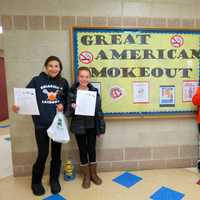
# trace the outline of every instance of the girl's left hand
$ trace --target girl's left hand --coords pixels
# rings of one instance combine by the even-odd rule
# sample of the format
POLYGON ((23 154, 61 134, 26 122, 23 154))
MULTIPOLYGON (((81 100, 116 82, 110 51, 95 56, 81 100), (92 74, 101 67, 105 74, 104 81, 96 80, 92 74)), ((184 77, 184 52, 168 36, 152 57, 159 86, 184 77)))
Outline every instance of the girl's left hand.
POLYGON ((57 112, 61 112, 65 109, 64 108, 62 104, 58 104, 56 108, 57 112))

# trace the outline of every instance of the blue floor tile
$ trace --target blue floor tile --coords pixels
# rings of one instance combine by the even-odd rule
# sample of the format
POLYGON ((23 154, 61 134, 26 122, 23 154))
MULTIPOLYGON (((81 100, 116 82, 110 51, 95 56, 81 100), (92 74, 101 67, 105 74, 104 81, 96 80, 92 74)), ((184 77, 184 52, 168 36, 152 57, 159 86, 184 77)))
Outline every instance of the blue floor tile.
POLYGON ((180 200, 185 196, 184 194, 171 189, 166 187, 162 187, 154 193, 150 198, 154 200, 180 200))
POLYGON ((52 195, 43 199, 44 200, 68 200, 66 199, 60 195, 58 194, 54 195, 52 195))
POLYGON ((142 178, 135 175, 131 173, 127 172, 123 173, 123 174, 119 176, 112 180, 115 182, 125 187, 129 188, 136 184, 138 182, 142 180, 142 178))

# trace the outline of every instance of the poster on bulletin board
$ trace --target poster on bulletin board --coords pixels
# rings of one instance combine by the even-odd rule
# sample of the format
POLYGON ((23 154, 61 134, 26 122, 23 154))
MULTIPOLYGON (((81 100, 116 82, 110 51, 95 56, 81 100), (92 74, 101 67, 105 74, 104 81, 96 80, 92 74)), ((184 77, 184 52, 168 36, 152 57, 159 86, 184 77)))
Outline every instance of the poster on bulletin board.
POLYGON ((78 67, 85 66, 90 69, 92 76, 92 84, 98 89, 102 99, 102 106, 105 116, 112 117, 142 117, 189 115, 194 114, 196 108, 191 101, 199 82, 200 56, 200 32, 188 30, 150 29, 130 29, 112 28, 72 27, 72 58, 73 62, 72 67, 73 79, 76 80, 78 67))

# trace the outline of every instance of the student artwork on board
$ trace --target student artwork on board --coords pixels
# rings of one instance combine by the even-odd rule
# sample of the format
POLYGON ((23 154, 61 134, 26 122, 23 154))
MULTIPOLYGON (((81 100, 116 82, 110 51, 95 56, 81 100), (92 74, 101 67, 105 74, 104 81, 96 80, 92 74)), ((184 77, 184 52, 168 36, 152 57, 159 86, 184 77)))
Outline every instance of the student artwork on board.
POLYGON ((192 100, 192 98, 194 95, 198 85, 198 81, 183 81, 183 102, 191 102, 192 100))
POLYGON ((149 103, 149 82, 133 82, 133 86, 132 84, 133 90, 133 102, 136 103, 149 103))
POLYGON ((160 86, 160 107, 174 107, 175 105, 175 86, 160 86))

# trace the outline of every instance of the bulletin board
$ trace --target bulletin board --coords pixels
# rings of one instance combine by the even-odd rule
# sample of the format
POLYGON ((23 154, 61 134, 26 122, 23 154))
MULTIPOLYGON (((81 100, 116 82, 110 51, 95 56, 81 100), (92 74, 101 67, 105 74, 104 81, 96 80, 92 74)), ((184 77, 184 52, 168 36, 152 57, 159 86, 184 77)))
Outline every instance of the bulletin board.
POLYGON ((135 117, 176 116, 187 116, 194 115, 196 107, 192 105, 191 99, 194 94, 199 82, 200 56, 200 31, 161 29, 133 29, 111 28, 91 28, 73 27, 71 36, 72 52, 72 76, 75 81, 77 77, 77 71, 80 66, 85 66, 90 69, 92 76, 92 84, 98 89, 102 99, 102 108, 105 115, 112 118, 135 117))

